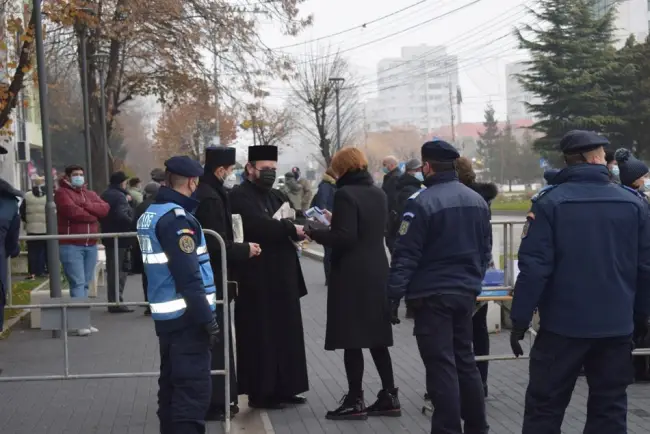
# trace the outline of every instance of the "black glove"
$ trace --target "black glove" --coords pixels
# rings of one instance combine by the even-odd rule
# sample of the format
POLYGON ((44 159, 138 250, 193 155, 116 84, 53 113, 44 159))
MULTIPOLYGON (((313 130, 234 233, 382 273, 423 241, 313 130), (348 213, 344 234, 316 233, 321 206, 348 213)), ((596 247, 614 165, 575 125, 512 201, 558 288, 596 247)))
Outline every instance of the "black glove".
POLYGON ((528 329, 528 327, 513 327, 512 331, 511 329, 510 343, 513 354, 517 357, 522 356, 524 353, 519 341, 523 340, 528 329))
POLYGON ((219 340, 220 327, 216 319, 217 318, 213 318, 211 322, 205 325, 205 329, 208 334, 209 334, 210 338, 210 348, 212 348, 219 340))
POLYGON ((400 303, 400 301, 398 300, 392 300, 390 301, 391 307, 391 324, 396 325, 401 323, 401 321, 398 316, 398 311, 400 303))

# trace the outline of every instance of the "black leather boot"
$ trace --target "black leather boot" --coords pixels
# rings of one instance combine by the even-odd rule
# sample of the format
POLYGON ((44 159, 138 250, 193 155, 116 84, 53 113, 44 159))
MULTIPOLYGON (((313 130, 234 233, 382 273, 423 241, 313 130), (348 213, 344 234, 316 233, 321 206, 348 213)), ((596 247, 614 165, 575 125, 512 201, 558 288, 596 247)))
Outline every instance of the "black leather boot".
POLYGON ((327 412, 326 419, 333 420, 366 420, 368 416, 366 410, 362 392, 360 396, 356 397, 350 394, 345 395, 340 402, 340 407, 335 410, 327 412))
POLYGON ((376 402, 366 409, 368 416, 376 416, 401 417, 401 408, 398 396, 398 388, 393 389, 386 389, 382 390, 378 393, 376 402))

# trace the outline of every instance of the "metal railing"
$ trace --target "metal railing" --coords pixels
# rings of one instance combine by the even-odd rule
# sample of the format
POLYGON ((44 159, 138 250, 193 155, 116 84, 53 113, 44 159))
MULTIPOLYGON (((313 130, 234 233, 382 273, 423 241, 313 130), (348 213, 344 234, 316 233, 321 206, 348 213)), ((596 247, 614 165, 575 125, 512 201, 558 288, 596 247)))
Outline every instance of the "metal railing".
MULTIPOLYGON (((114 294, 116 302, 53 303, 13 305, 10 296, 4 309, 40 309, 61 310, 61 323, 63 347, 63 373, 56 375, 6 376, 0 376, 0 382, 46 381, 129 378, 158 377, 161 372, 135 372, 84 374, 75 374, 70 372, 70 360, 68 340, 69 309, 75 309, 99 307, 136 306, 148 306, 147 302, 120 302, 118 293, 119 275, 121 268, 121 263, 119 262, 118 239, 138 236, 136 232, 122 233, 89 234, 73 235, 33 235, 20 237, 20 241, 45 240, 113 239, 113 257, 115 265, 113 271, 115 277, 114 294)), ((223 299, 215 302, 223 306, 223 319, 222 323, 223 335, 224 355, 224 370, 211 370, 211 375, 225 375, 225 418, 224 425, 225 433, 230 433, 230 315, 227 286, 227 265, 225 244, 223 238, 215 231, 205 229, 204 234, 214 237, 218 240, 221 251, 221 280, 223 299)), ((107 255, 110 249, 106 249, 107 255)))

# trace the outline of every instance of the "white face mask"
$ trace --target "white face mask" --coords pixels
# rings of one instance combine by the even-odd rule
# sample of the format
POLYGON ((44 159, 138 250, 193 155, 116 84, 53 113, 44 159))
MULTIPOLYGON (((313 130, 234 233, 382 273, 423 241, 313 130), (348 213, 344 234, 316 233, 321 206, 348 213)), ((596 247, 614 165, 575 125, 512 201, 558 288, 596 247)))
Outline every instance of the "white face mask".
POLYGON ((641 191, 648 192, 650 191, 650 179, 645 179, 643 185, 641 189, 641 191))

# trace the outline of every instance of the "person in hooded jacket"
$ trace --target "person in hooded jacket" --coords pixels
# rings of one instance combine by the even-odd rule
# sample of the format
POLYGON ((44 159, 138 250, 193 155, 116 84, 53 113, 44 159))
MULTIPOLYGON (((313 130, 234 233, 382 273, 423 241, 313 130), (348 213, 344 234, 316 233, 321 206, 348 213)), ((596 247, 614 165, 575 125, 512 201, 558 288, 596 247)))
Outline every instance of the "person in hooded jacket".
MULTIPOLYGON (((476 182, 476 175, 473 169, 471 160, 465 157, 461 157, 455 161, 460 182, 464 184, 482 196, 490 207, 491 201, 495 199, 498 193, 498 187, 493 183, 486 183, 476 182)), ((482 356, 489 355, 490 349, 490 344, 487 320, 488 305, 484 304, 481 308, 476 311, 472 319, 473 323, 473 341, 474 351, 476 356, 482 356)), ((489 395, 487 382, 488 374, 488 362, 477 362, 477 366, 481 377, 485 396, 489 395)))
POLYGON ((297 215, 302 215, 303 209, 301 208, 304 194, 304 190, 302 186, 297 181, 293 172, 286 172, 285 175, 285 183, 280 189, 288 198, 291 204, 297 215))
MULTIPOLYGON (((336 184, 336 177, 331 168, 331 167, 326 170, 310 205, 312 207, 317 207, 323 210, 332 211, 334 200, 334 195, 337 189, 336 184)), ((329 287, 329 281, 331 266, 331 256, 332 248, 325 245, 324 250, 323 262, 325 277, 325 285, 329 287)))
POLYGON ((299 167, 293 167, 292 170, 295 179, 302 189, 302 199, 301 203, 294 204, 296 210, 300 210, 302 213, 308 209, 311 202, 313 193, 310 182, 302 176, 301 171, 299 167))
MULTIPOLYGON (((20 206, 20 214, 21 218, 25 224, 24 228, 27 235, 42 235, 46 234, 46 214, 45 209, 46 201, 44 181, 44 177, 36 177, 32 179, 33 185, 31 190, 25 194, 25 199, 20 206)), ((27 242, 28 256, 28 270, 30 279, 44 276, 47 272, 47 265, 46 244, 46 240, 32 240, 27 242)))

